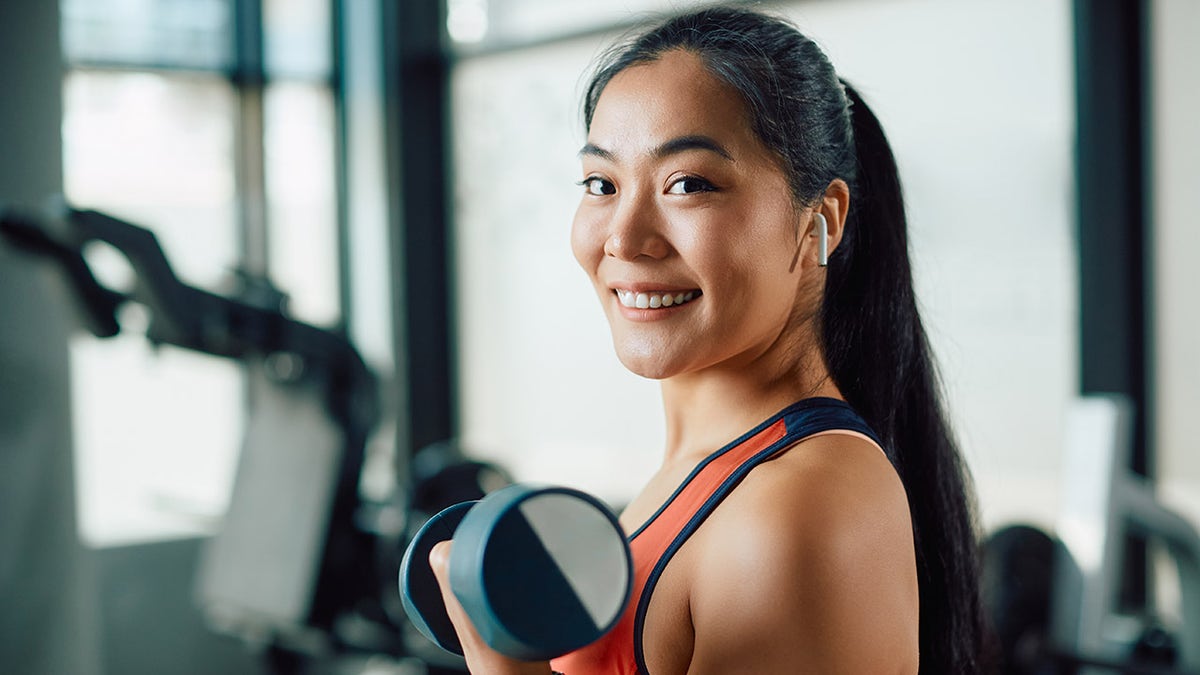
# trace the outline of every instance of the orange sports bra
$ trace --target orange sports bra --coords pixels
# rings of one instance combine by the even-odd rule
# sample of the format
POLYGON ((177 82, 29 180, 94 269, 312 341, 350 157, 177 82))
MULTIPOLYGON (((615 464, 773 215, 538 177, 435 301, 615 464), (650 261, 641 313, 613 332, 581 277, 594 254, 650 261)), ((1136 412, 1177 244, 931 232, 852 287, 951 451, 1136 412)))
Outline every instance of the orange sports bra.
POLYGON ((845 402, 829 398, 811 398, 796 403, 770 418, 738 439, 713 453, 700 463, 650 519, 629 537, 634 569, 633 589, 624 613, 613 629, 596 642, 552 661, 553 670, 569 675, 644 675, 648 673, 642 650, 642 632, 646 613, 655 585, 672 557, 729 493, 757 466, 807 438, 829 431, 845 431, 864 435, 881 446, 877 436, 855 411, 845 402))

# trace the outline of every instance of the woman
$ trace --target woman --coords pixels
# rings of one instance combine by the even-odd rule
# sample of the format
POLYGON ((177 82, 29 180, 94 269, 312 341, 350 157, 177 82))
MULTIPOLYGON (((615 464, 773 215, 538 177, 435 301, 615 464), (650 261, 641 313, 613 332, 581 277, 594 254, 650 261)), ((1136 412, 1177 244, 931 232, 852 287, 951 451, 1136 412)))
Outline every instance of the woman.
MULTIPOLYGON (((668 440, 662 466, 622 515, 635 558, 635 594, 620 624, 599 642, 553 662, 564 673, 977 673, 982 640, 973 523, 962 465, 941 410, 933 364, 914 300, 902 200, 894 159, 876 119, 813 43, 784 21, 746 10, 711 8, 668 20, 612 52, 591 81, 584 107, 588 136, 581 153, 584 193, 572 229, 572 251, 595 285, 621 362, 636 374, 661 380, 668 440)), ((482 644, 445 584, 446 544, 431 555, 473 673, 550 673, 551 664, 509 661, 482 644)))

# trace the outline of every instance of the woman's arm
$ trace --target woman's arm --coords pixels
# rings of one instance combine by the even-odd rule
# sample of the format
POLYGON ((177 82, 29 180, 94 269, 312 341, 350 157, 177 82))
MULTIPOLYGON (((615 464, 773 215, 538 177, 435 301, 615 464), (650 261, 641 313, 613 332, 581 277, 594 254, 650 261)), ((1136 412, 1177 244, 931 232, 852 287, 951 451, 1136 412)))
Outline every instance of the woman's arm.
POLYGON ((918 597, 912 532, 904 489, 891 466, 875 446, 850 436, 830 435, 811 439, 752 473, 701 528, 703 533, 688 597, 695 638, 689 673, 696 675, 743 673, 835 673, 916 674, 918 662, 918 597))

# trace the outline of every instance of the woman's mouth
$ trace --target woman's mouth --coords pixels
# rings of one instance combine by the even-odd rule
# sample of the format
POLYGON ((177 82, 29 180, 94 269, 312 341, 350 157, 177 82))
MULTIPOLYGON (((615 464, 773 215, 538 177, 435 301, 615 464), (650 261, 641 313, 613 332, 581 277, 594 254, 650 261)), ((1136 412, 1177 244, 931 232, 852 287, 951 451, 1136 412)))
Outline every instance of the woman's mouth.
POLYGON ((638 292, 621 289, 614 289, 619 301, 624 307, 638 309, 659 309, 688 303, 702 295, 701 291, 697 290, 678 292, 659 291, 645 292, 638 292))

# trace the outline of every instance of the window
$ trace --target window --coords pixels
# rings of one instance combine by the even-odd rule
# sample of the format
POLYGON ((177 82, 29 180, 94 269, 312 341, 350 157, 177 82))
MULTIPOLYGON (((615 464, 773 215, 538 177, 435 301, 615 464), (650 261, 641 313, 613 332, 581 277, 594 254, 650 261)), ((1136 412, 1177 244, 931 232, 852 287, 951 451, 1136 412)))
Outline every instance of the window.
MULTIPOLYGON (((235 269, 266 275, 289 296, 289 312, 300 320, 328 327, 341 321, 332 34, 332 3, 324 0, 61 0, 63 48, 66 60, 63 127, 65 193, 72 205, 96 209, 153 230, 184 283, 227 294, 235 269)), ((134 306, 122 316, 123 334, 108 340, 76 335, 72 344, 74 412, 81 535, 95 546, 210 532, 226 507, 245 423, 244 385, 238 363, 166 346, 152 349, 141 334, 146 320, 134 306)), ((88 257, 107 284, 124 284, 120 256, 101 248, 88 257)))

